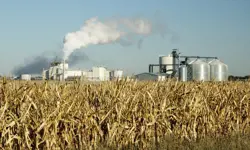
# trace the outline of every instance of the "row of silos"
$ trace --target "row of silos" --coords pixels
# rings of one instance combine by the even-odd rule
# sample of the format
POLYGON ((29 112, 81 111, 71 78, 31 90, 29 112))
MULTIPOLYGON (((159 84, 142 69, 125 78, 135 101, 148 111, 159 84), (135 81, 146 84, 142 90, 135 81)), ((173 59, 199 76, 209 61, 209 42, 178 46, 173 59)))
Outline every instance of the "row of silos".
POLYGON ((192 80, 199 81, 227 81, 228 79, 228 66, 219 60, 217 59, 215 59, 209 62, 208 63, 201 59, 197 59, 195 60, 194 60, 185 65, 181 65, 179 68, 179 80, 182 81, 188 81, 192 80))

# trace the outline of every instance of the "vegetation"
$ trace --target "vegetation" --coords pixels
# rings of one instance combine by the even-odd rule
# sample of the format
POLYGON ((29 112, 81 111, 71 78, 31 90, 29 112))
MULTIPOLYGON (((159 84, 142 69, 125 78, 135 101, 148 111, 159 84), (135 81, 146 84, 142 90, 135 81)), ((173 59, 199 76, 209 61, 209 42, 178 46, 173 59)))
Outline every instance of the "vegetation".
POLYGON ((105 82, 97 84, 69 83, 52 82, 48 81, 44 82, 35 82, 7 81, 3 79, 0 84, 0 147, 4 149, 119 149, 149 149, 153 148, 166 149, 204 149, 208 148, 217 149, 244 148, 249 149, 250 117, 250 82, 191 82, 177 82, 173 81, 159 82, 128 82, 124 81, 114 82, 105 82))

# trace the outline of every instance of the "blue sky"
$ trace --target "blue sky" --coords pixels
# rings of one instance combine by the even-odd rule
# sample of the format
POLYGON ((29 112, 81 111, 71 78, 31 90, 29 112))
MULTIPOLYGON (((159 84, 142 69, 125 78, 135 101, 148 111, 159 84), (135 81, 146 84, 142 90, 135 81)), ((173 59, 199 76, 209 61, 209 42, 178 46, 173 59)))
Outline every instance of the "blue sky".
POLYGON ((150 0, 88 0, 61 0, 53 1, 49 0, 35 1, 28 0, 22 1, 10 1, 0 1, 0 65, 0 73, 7 74, 17 65, 24 63, 24 61, 45 52, 51 52, 60 49, 64 37, 66 33, 78 30, 82 26, 84 21, 92 17, 97 17, 101 19, 107 19, 114 16, 129 17, 141 16, 149 18, 152 18, 156 12, 160 12, 160 18, 168 23, 168 28, 179 36, 179 41, 172 42, 168 37, 163 39, 158 35, 151 36, 144 40, 142 49, 138 49, 136 45, 127 47, 116 44, 91 46, 83 50, 91 59, 100 61, 109 68, 121 68, 130 73, 138 73, 148 71, 148 63, 157 63, 159 55, 170 53, 172 48, 178 48, 184 55, 217 56, 228 65, 230 74, 239 75, 243 75, 250 74, 250 67, 249 63, 250 51, 250 0, 150 0))

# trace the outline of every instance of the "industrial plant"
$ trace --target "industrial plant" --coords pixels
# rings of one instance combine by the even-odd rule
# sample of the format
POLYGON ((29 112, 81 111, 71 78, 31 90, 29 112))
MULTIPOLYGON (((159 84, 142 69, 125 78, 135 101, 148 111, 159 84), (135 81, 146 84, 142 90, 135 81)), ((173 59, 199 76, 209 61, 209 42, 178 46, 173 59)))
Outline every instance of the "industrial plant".
MULTIPOLYGON (((228 66, 222 62, 219 58, 215 57, 188 56, 182 56, 178 49, 173 49, 169 55, 163 56, 159 56, 159 64, 149 64, 149 71, 142 73, 136 75, 131 78, 138 80, 146 80, 163 81, 169 78, 174 78, 180 81, 228 81, 228 66)), ((101 66, 95 66, 90 70, 73 70, 69 68, 69 64, 65 61, 60 62, 56 61, 51 63, 49 68, 43 70, 42 73, 41 79, 46 80, 55 80, 64 81, 78 79, 90 81, 101 81, 117 80, 124 79, 123 70, 109 70, 105 67, 101 66)), ((19 76, 21 80, 31 80, 32 76, 28 74, 23 74, 19 76)), ((34 79, 40 79, 39 77, 34 79)))
POLYGON ((173 49, 172 53, 166 56, 159 56, 159 64, 149 64, 149 72, 143 73, 136 75, 137 80, 156 80, 160 81, 164 80, 168 78, 175 78, 180 81, 227 81, 228 79, 228 66, 221 61, 216 57, 212 57, 190 56, 181 56, 178 50, 177 49, 173 49), (154 70, 157 66, 157 71, 155 72, 154 70))
POLYGON ((79 79, 91 81, 105 81, 117 79, 119 80, 121 79, 123 75, 123 71, 121 70, 113 70, 109 71, 107 68, 100 66, 98 66, 92 67, 92 70, 87 70, 89 71, 83 70, 73 70, 69 69, 69 65, 67 62, 63 61, 64 62, 55 62, 51 63, 51 65, 49 69, 45 70, 43 70, 42 76, 43 80, 57 80, 62 81, 66 80, 79 79))

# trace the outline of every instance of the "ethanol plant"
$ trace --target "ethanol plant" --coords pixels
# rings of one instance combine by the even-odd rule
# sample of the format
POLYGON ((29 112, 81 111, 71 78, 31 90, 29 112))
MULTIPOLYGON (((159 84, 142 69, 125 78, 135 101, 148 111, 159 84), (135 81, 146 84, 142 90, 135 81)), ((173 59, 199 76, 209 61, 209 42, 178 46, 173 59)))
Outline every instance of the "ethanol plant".
POLYGON ((181 56, 177 49, 173 49, 172 53, 167 56, 160 56, 159 59, 159 64, 149 64, 149 73, 153 73, 154 71, 154 67, 158 67, 159 69, 159 74, 165 74, 166 77, 171 78, 176 78, 180 81, 227 81, 228 79, 228 66, 221 61, 216 57, 212 57, 190 56, 181 56))
POLYGON ((93 66, 91 70, 69 69, 69 64, 65 61, 62 62, 55 62, 51 63, 51 65, 49 69, 43 71, 42 75, 44 80, 59 80, 61 81, 78 79, 92 81, 100 81, 117 80, 121 80, 123 77, 123 71, 121 70, 109 70, 105 67, 101 66, 93 66))

